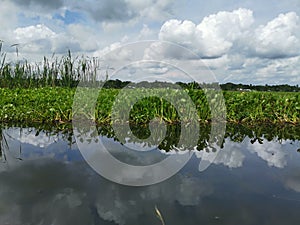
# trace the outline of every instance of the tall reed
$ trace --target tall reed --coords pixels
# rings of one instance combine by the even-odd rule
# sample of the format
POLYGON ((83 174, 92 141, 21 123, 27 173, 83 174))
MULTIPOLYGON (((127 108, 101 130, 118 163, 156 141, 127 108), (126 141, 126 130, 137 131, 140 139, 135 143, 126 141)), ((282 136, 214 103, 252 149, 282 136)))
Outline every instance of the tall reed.
POLYGON ((84 56, 73 57, 70 50, 68 50, 67 54, 60 57, 53 55, 50 58, 44 57, 42 61, 38 63, 29 62, 26 60, 18 60, 14 62, 8 62, 6 53, 2 51, 3 42, 0 42, 0 87, 5 88, 25 88, 48 87, 76 87, 79 81, 86 82, 96 81, 98 72, 101 67, 99 58, 94 57, 92 58, 84 56))

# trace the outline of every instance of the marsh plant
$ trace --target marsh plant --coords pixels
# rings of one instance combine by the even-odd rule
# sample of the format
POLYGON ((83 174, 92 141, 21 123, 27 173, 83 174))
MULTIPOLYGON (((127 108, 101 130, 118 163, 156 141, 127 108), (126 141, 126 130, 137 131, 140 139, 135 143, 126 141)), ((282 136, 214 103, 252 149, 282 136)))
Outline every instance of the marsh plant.
MULTIPOLYGON (((6 53, 2 52, 3 42, 0 40, 0 121, 19 122, 57 122, 61 123, 70 122, 76 112, 72 111, 72 107, 74 96, 78 83, 99 86, 104 85, 99 94, 95 111, 84 116, 99 123, 111 123, 112 108, 121 89, 128 86, 129 97, 123 98, 124 110, 128 107, 126 101, 130 102, 137 98, 148 88, 155 92, 160 93, 164 89, 168 89, 167 94, 170 99, 178 96, 177 89, 170 84, 161 82, 151 82, 142 81, 142 88, 130 88, 130 82, 117 80, 108 80, 108 70, 113 68, 102 66, 100 58, 81 56, 73 56, 69 50, 66 55, 59 57, 53 55, 49 58, 45 57, 40 63, 33 63, 26 60, 11 62, 6 61, 6 53)), ((218 119, 236 123, 246 123, 250 124, 265 123, 285 123, 300 124, 300 92, 259 92, 223 91, 226 107, 226 118, 218 118, 218 119)), ((147 97, 135 103, 130 111, 129 122, 138 123, 147 123, 154 118, 159 118, 168 123, 179 123, 182 119, 171 103, 159 97, 147 97)), ((207 93, 196 83, 187 84, 179 82, 177 86, 183 89, 194 103, 200 122, 211 122, 212 110, 208 104, 207 93)), ((188 118, 192 111, 186 106, 184 115, 188 118)), ((209 100, 212 102, 220 102, 220 95, 209 100)), ((208 84, 207 90, 214 91, 208 84)), ((91 96, 86 96, 88 101, 91 96)))
POLYGON ((18 87, 23 88, 46 87, 76 87, 79 81, 86 82, 96 81, 101 67, 100 59, 95 57, 79 56, 73 57, 70 50, 63 56, 59 57, 54 54, 50 58, 44 57, 42 61, 38 63, 29 62, 25 59, 8 62, 6 53, 2 51, 3 41, 0 44, 0 87, 7 88, 13 88, 18 87))

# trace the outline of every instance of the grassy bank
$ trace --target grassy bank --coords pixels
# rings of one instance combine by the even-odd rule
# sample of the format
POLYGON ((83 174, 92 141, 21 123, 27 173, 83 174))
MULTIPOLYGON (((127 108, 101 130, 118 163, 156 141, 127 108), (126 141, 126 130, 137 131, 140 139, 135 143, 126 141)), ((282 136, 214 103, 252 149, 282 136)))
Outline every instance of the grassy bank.
MULTIPOLYGON (((74 88, 50 87, 44 87, 42 88, 13 88, 15 89, 3 88, 0 89, 0 121, 7 122, 26 122, 51 123, 61 123, 70 122, 73 116, 72 111, 73 99, 76 89, 74 88)), ((271 123, 287 123, 300 124, 300 93, 262 92, 234 92, 228 91, 223 92, 227 111, 227 121, 231 122, 248 124, 271 123)), ((152 97, 143 99, 135 104, 130 113, 130 122, 142 123, 147 122, 154 117, 159 117, 170 123, 180 121, 177 111, 171 104, 156 97, 152 97)), ((102 89, 98 98, 95 115, 90 116, 99 123, 109 123, 111 118, 111 110, 116 97, 120 90, 116 89, 102 89)), ((195 104, 201 121, 207 122, 211 120, 211 113, 204 94, 201 90, 187 90, 186 92, 195 104)), ((132 90, 138 96, 140 90, 132 90)), ((124 107, 127 107, 124 102, 124 107)))

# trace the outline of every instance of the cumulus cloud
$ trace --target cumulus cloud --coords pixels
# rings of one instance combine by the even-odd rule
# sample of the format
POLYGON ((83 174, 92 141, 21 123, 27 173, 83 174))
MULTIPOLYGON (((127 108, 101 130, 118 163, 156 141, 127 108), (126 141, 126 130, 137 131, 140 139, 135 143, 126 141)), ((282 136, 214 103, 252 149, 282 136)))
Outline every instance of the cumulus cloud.
POLYGON ((36 130, 30 131, 32 129, 28 128, 10 128, 5 130, 4 134, 7 140, 13 141, 17 141, 21 143, 28 144, 39 147, 43 148, 47 147, 57 141, 59 139, 55 136, 50 136, 45 133, 38 133, 40 134, 36 136, 37 132, 36 130))
POLYGON ((134 194, 130 192, 125 195, 121 188, 103 188, 105 194, 98 194, 96 207, 99 215, 104 219, 108 221, 113 221, 118 224, 127 224, 131 220, 142 214, 144 209, 153 210, 148 208, 151 204, 155 205, 163 202, 171 207, 174 201, 183 206, 197 206, 201 201, 205 197, 213 194, 214 188, 209 182, 202 181, 198 178, 180 175, 176 175, 167 182, 162 183, 158 185, 151 186, 137 190, 136 189, 134 194), (114 199, 114 201, 110 201, 110 199, 114 199))
POLYGON ((256 142, 252 144, 248 142, 248 147, 247 147, 250 152, 255 153, 262 159, 266 161, 269 166, 273 166, 279 168, 284 168, 287 164, 287 154, 280 144, 275 142, 265 142, 264 144, 260 144, 256 142))
POLYGON ((285 83, 296 84, 300 82, 300 56, 293 57, 287 58, 280 58, 272 59, 257 57, 252 57, 248 58, 244 55, 240 55, 236 60, 229 60, 227 65, 231 67, 232 64, 236 64, 236 67, 231 69, 226 72, 224 78, 223 78, 225 82, 234 82, 238 83, 245 82, 243 83, 262 84, 280 84, 285 83))
MULTIPOLYGON (((239 150, 239 146, 237 145, 231 147, 233 148, 222 149, 218 155, 213 163, 218 164, 222 164, 230 168, 235 168, 242 167, 244 159, 245 159, 245 155, 239 150)), ((228 142, 227 145, 228 147, 228 142)))
MULTIPOLYGON (((35 54, 40 58, 40 54, 43 53, 44 55, 50 53, 52 50, 52 41, 57 35, 56 33, 43 24, 36 25, 24 27, 19 27, 15 29, 11 32, 11 36, 8 40, 10 41, 3 44, 8 45, 6 51, 11 53, 7 57, 11 60, 15 59, 15 48, 9 47, 9 45, 13 44, 17 44, 18 51, 21 58, 25 58, 32 61, 32 57, 28 56, 35 54)), ((36 59, 39 60, 41 59, 36 59)))
MULTIPOLYGON (((253 16, 253 11, 246 9, 239 9, 229 12, 223 11, 207 16, 198 24, 188 20, 168 20, 162 26, 158 35, 160 40, 173 42, 185 47, 195 52, 202 60, 216 75, 220 82, 236 82, 262 84, 269 83, 273 84, 286 83, 299 83, 300 76, 299 69, 300 39, 300 31, 299 16, 294 12, 279 15, 265 24, 258 26, 253 16)), ((158 54, 167 57, 171 56, 185 60, 195 60, 185 55, 180 51, 175 53, 172 49, 156 46, 155 50, 158 54)))
MULTIPOLYGON (((179 204, 183 206, 198 206, 203 198, 213 194, 214 187, 209 180, 204 181, 197 177, 191 177, 178 174, 167 181, 156 185, 138 188, 129 188, 109 182, 90 170, 85 163, 64 163, 41 159, 38 161, 33 161, 29 163, 24 162, 18 168, 9 168, 4 172, 0 172, 0 177, 3 182, 0 183, 0 194, 1 200, 0 205, 1 211, 0 224, 93 224, 95 221, 100 224, 107 223, 108 221, 120 224, 137 224, 141 215, 155 218, 154 209, 155 205, 166 206, 173 211, 179 204), (30 207, 23 202, 32 202, 30 207)), ((185 222, 181 218, 180 223, 185 222)))
MULTIPOLYGON (((221 164, 230 168, 235 168, 242 167, 245 156, 240 149, 240 144, 238 143, 231 142, 230 140, 226 140, 226 143, 224 148, 218 150, 216 157, 207 157, 204 159, 210 162, 208 163, 218 164, 216 165, 221 164)), ((195 151, 195 154, 197 158, 203 159, 203 156, 211 154, 216 154, 211 152, 207 153, 204 151, 195 151)), ((201 172, 200 168, 199 166, 199 169, 201 172)))
POLYGON ((15 38, 18 41, 25 41, 25 42, 34 40, 41 39, 51 38, 55 36, 55 32, 54 32, 46 26, 43 24, 38 24, 38 25, 19 28, 18 28, 14 30, 15 38))
MULTIPOLYGON (((289 81, 291 83, 299 83, 300 79, 300 56, 296 56, 298 57, 286 58, 281 58, 275 59, 271 61, 265 61, 265 63, 260 62, 256 63, 261 66, 257 68, 257 73, 253 76, 258 80, 262 80, 262 81, 276 84, 280 84, 286 82, 286 75, 288 75, 289 81)), ((252 63, 252 67, 256 66, 252 63)))
POLYGON ((5 156, 5 163, 2 165, 0 165, 0 171, 8 169, 17 168, 24 165, 22 163, 26 162, 30 162, 39 159, 59 159, 67 161, 76 155, 71 156, 71 152, 66 151, 67 145, 64 141, 63 137, 59 134, 50 134, 38 131, 38 130, 30 128, 9 128, 3 130, 3 135, 7 143, 3 146, 2 150, 5 156))
POLYGON ((257 28, 254 33, 254 39, 249 38, 251 44, 253 49, 253 54, 260 57, 271 58, 281 58, 294 56, 299 55, 300 43, 300 31, 299 16, 294 12, 289 12, 291 13, 281 14, 277 17, 268 23, 257 28))
POLYGON ((124 60, 129 62, 133 54, 131 50, 126 48, 127 47, 123 47, 126 40, 126 36, 121 42, 117 42, 113 43, 106 47, 95 52, 94 52, 93 56, 102 58, 103 56, 105 60, 105 62, 109 62, 109 60, 115 61, 120 61, 124 60))
POLYGON ((300 41, 300 33, 299 16, 294 12, 282 14, 269 22, 265 25, 262 25, 255 29, 253 26, 254 21, 253 12, 247 9, 239 9, 231 12, 224 11, 205 17, 198 25, 188 20, 183 21, 174 19, 168 21, 163 24, 159 33, 159 39, 162 40, 174 42, 189 48, 193 50, 203 58, 215 58, 220 57, 226 54, 239 53, 253 57, 254 56, 265 58, 282 58, 295 56, 299 55, 300 41))
POLYGON ((65 53, 69 49, 73 52, 83 51, 87 51, 92 49, 95 50, 95 45, 93 49, 93 42, 91 38, 89 43, 83 40, 85 36, 88 42, 90 37, 87 37, 88 30, 81 27, 71 26, 67 32, 57 33, 52 30, 47 26, 43 24, 31 25, 33 26, 22 27, 18 28, 13 31, 14 35, 13 43, 19 43, 19 49, 20 55, 37 54, 46 54, 59 53, 57 54, 65 53), (86 31, 86 33, 74 34, 78 29, 81 31, 86 31))
POLYGON ((159 39, 162 40, 174 42, 187 47, 196 51, 196 53, 203 57, 212 58, 220 57, 228 52, 232 48, 233 44, 247 32, 254 21, 252 10, 244 9, 239 9, 231 12, 227 12, 223 11, 204 18, 198 25, 190 21, 170 20, 162 25, 159 35, 159 39))
MULTIPOLYGON (((277 11, 271 14, 274 19, 261 23, 262 19, 253 17, 259 14, 243 7, 232 11, 221 11, 207 16, 198 22, 188 20, 189 16, 176 15, 176 3, 171 0, 147 0, 143 1, 131 0, 96 1, 92 0, 75 1, 65 0, 46 1, 32 0, 2 0, 0 11, 0 20, 6 22, 1 25, 0 39, 4 41, 3 51, 8 52, 7 59, 12 60, 16 58, 15 49, 9 46, 19 42, 19 56, 28 60, 40 60, 45 55, 65 53, 69 48, 73 51, 96 56, 102 55, 111 50, 116 46, 131 41, 160 38, 158 40, 174 42, 193 51, 198 55, 188 54, 184 51, 176 51, 176 48, 166 48, 166 45, 156 46, 151 51, 145 52, 145 59, 156 59, 173 58, 180 59, 185 64, 189 63, 196 64, 199 57, 214 72, 220 82, 235 82, 250 83, 254 80, 256 84, 275 83, 299 83, 300 25, 300 19, 296 12, 292 12, 276 15, 277 11), (126 41, 120 40, 124 36, 128 37, 126 41), (169 18, 187 18, 185 20, 169 18), (156 22, 161 23, 165 21, 161 27, 156 22), (72 12, 68 16, 66 12, 72 12)), ((130 57, 130 53, 122 52, 122 58, 130 57)), ((202 63, 198 64, 197 71, 204 68, 202 63)), ((270 18, 269 14, 266 18, 270 18)))

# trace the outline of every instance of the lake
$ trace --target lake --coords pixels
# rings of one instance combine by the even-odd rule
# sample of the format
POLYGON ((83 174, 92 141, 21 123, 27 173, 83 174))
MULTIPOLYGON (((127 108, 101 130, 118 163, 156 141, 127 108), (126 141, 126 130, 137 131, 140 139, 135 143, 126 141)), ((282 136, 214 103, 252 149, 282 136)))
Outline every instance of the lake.
MULTIPOLYGON (((47 224, 59 225, 72 224, 148 225, 163 224, 155 209, 159 211, 166 225, 222 224, 259 225, 300 224, 300 148, 299 127, 289 125, 277 127, 271 125, 248 128, 238 125, 227 125, 225 137, 218 154, 205 170, 198 169, 204 151, 189 151, 190 159, 176 174, 161 182, 151 185, 138 187, 122 185, 111 181, 98 174, 85 160, 77 144, 72 130, 56 131, 55 129, 15 126, 2 126, 1 133, 0 197, 0 224, 18 225, 47 224)), ((167 138, 158 146, 149 150, 152 144, 142 143, 132 143, 125 137, 127 145, 122 144, 117 140, 111 127, 98 127, 98 137, 118 160, 134 165, 149 164, 171 156, 172 149, 175 145, 177 127, 171 128, 167 138), (145 151, 127 151, 130 145, 144 146, 145 151)), ((194 149, 205 149, 209 135, 209 128, 203 126, 201 130, 198 142, 194 149)), ((135 134, 144 129, 135 127, 135 134)), ((139 136, 147 135, 147 130, 139 136)))

